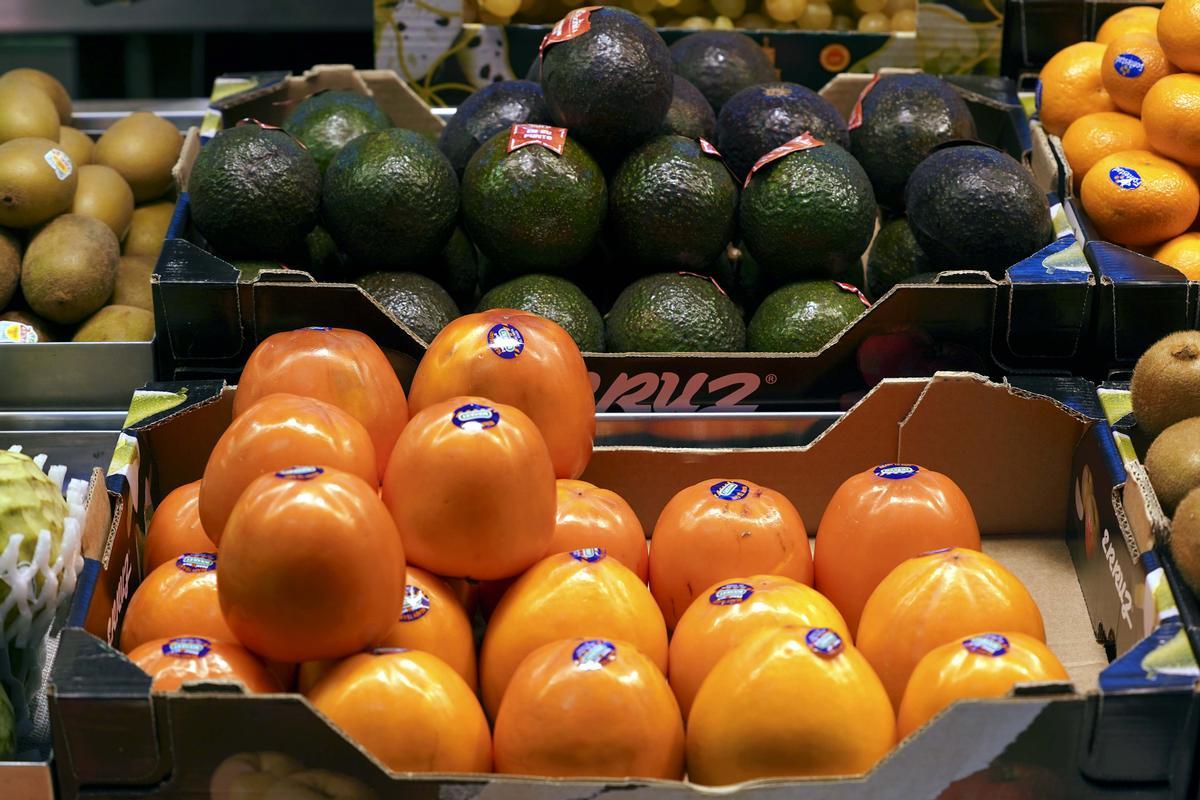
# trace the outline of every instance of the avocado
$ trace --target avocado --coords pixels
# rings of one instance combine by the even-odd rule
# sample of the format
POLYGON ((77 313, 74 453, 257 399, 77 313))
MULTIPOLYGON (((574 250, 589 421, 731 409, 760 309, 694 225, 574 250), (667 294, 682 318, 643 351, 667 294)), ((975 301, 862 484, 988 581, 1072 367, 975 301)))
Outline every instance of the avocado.
POLYGON ((540 84, 541 78, 541 57, 535 56, 526 72, 524 79, 526 81, 540 84))
POLYGON ((866 267, 867 295, 875 301, 898 283, 904 282, 918 274, 929 272, 934 269, 918 244, 907 221, 903 216, 889 221, 882 226, 871 245, 866 267))
POLYGON ((74 214, 63 214, 41 229, 28 245, 22 261, 21 289, 26 302, 35 313, 53 322, 67 324, 80 322, 108 302, 115 286, 120 252, 116 237, 104 223, 92 218, 74 214))
POLYGON ((984 269, 1001 278, 1008 267, 1039 250, 1052 240, 1053 230, 1046 193, 1037 186, 1031 173, 1010 156, 988 146, 964 145, 937 150, 922 161, 911 175, 904 193, 909 223, 917 241, 935 269, 984 269))
POLYGON ((331 161, 346 143, 362 134, 380 131, 393 127, 391 119, 378 106, 372 98, 355 92, 334 90, 318 92, 304 99, 285 118, 282 127, 306 146, 323 174, 331 161))
POLYGON ((674 134, 694 139, 702 137, 710 141, 716 139, 716 117, 710 104, 695 86, 679 75, 673 77, 673 94, 671 104, 659 130, 660 134, 674 134))
POLYGON ((307 271, 319 280, 337 281, 346 279, 345 272, 345 262, 333 238, 323 226, 317 225, 304 237, 303 242, 291 259, 286 262, 288 266, 307 271))
POLYGON ((742 180, 757 160, 771 150, 806 132, 826 143, 849 147, 849 137, 845 121, 830 103, 808 88, 792 83, 779 82, 753 86, 740 91, 726 102, 719 112, 717 127, 717 145, 735 175, 742 180))
POLYGON ((499 308, 517 309, 527 311, 549 319, 561 326, 569 334, 582 352, 602 352, 604 348, 604 323, 599 311, 579 287, 559 276, 534 274, 518 277, 487 292, 480 300, 476 310, 481 311, 499 308))
POLYGON ((585 257, 600 231, 606 211, 606 184, 600 168, 584 148, 567 135, 562 155, 534 143, 508 153, 508 132, 500 132, 482 146, 469 161, 463 177, 463 219, 468 232, 478 248, 499 269, 513 276, 533 272, 563 272, 585 257))
POLYGON ((744 350, 746 342, 746 326, 736 305, 714 281, 702 276, 673 273, 664 273, 643 278, 628 286, 620 295, 606 318, 607 348, 608 352, 734 352, 744 350))
POLYGON ((601 7, 588 14, 588 29, 574 38, 550 45, 542 53, 541 84, 555 125, 568 128, 572 137, 600 155, 626 151, 658 130, 670 106, 673 92, 671 54, 661 37, 635 14, 616 7, 601 7))
POLYGON ((0 226, 15 228, 32 228, 66 211, 71 207, 78 183, 78 171, 55 141, 41 138, 19 138, 0 144, 0 226))
POLYGON ((361 277, 355 282, 391 314, 427 344, 433 341, 439 331, 448 323, 459 316, 459 309, 445 289, 429 277, 414 273, 390 272, 374 272, 361 277))
POLYGON ((247 124, 221 131, 201 150, 195 161, 188 187, 192 219, 197 229, 220 254, 226 257, 274 259, 283 257, 315 227, 321 196, 320 173, 312 156, 297 140, 284 131, 247 124))
POLYGON ((644 273, 674 270, 707 271, 722 253, 733 236, 738 198, 737 186, 721 158, 703 153, 695 140, 673 134, 652 139, 631 153, 616 173, 609 192, 609 228, 614 244, 644 273))
POLYGON ((455 226, 459 205, 459 181, 449 161, 427 138, 411 130, 393 129, 362 135, 344 146, 325 172, 321 205, 326 227, 359 273, 381 270, 404 270, 436 258, 449 240, 455 226))
POLYGON ((145 309, 130 306, 110 305, 102 308, 90 317, 76 332, 72 341, 77 342, 117 342, 150 341, 154 336, 154 315, 145 309))
POLYGON ((490 84, 472 94, 460 105, 439 136, 438 147, 447 157, 460 177, 471 157, 480 146, 501 131, 507 131, 515 123, 547 124, 551 122, 550 113, 540 86, 530 81, 503 81, 490 84))
POLYGON ((843 287, 828 279, 795 283, 780 288, 763 300, 748 327, 748 346, 754 352, 784 352, 815 353, 822 349, 865 311, 866 307, 857 292, 843 287))
POLYGON ((948 141, 976 138, 976 128, 967 104, 950 84, 935 76, 923 74, 894 74, 881 77, 861 101, 861 124, 850 131, 851 152, 870 176, 877 200, 883 205, 902 209, 904 188, 912 172, 933 147, 948 141))
POLYGON ((675 72, 689 81, 705 96, 714 111, 719 113, 723 105, 738 92, 755 85, 775 81, 777 77, 775 68, 765 50, 750 37, 738 32, 713 30, 694 33, 681 38, 671 45, 670 50, 675 72))
POLYGON ((847 151, 838 145, 832 143, 793 152, 767 164, 754 174, 741 196, 739 218, 744 243, 758 263, 780 280, 835 276, 859 260, 870 242, 874 229, 877 211, 869 179, 861 167, 847 151))
POLYGON ((173 188, 174 180, 172 172, 181 152, 183 136, 174 124, 153 113, 143 111, 133 113, 116 122, 97 140, 94 152, 94 163, 111 167, 127 181, 138 204, 157 199, 173 188))
POLYGON ((20 282, 22 253, 21 242, 15 234, 0 227, 0 310, 9 304, 20 282))
POLYGON ((474 305, 478 285, 479 269, 476 249, 461 226, 456 226, 449 240, 438 258, 426 269, 419 270, 443 286, 460 308, 468 308, 474 305))

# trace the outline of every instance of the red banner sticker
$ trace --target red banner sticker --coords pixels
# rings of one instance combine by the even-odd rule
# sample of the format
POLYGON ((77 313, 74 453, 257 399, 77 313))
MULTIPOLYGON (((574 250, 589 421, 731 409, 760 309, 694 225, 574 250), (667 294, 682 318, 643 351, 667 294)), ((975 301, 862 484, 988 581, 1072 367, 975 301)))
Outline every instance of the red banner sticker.
POLYGON ((871 90, 880 79, 880 76, 876 73, 860 93, 852 112, 848 120, 848 129, 853 130, 862 125, 862 105, 866 97, 871 90))
POLYGON ((823 146, 824 142, 815 138, 810 132, 806 132, 775 148, 764 155, 752 166, 745 179, 743 189, 748 186, 753 175, 764 166, 791 153, 823 146))
POLYGON ((590 29, 590 13, 603 7, 600 6, 590 6, 572 10, 556 23, 552 29, 543 39, 539 48, 539 57, 551 45, 578 37, 590 29))
POLYGON ((706 154, 720 158, 722 157, 716 147, 711 143, 702 137, 701 136, 698 140, 701 151, 706 154))
POLYGON ((564 151, 567 133, 568 129, 539 124, 515 124, 511 128, 507 151, 509 153, 526 146, 536 144, 546 148, 559 155, 564 151))
POLYGON ((840 289, 844 291, 856 294, 858 298, 863 304, 865 306, 869 308, 871 304, 869 300, 859 288, 849 283, 834 281, 833 283, 840 289))

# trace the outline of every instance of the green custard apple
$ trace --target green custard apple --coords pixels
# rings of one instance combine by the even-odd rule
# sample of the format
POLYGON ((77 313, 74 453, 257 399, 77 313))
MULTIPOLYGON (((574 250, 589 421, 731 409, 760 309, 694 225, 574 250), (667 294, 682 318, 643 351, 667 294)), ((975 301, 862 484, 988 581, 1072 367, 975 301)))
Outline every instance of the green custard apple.
MULTIPOLYGON (((58 559, 68 507, 57 484, 43 472, 29 456, 14 451, 0 451, 0 552, 7 548, 14 535, 21 537, 18 553, 18 564, 28 564, 34 557, 40 531, 47 530, 53 540, 48 562, 53 563, 58 559)), ((11 588, 5 575, 0 574, 0 604, 8 597, 11 588)), ((16 614, 14 609, 9 612, 10 618, 16 614)), ((12 620, 5 619, 6 627, 12 620)))

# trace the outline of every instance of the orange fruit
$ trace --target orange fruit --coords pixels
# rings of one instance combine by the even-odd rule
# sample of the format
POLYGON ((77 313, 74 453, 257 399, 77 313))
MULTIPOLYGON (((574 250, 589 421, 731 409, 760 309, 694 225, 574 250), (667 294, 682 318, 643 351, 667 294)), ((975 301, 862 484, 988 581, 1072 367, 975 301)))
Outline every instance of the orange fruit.
POLYGON ((1132 32, 1155 33, 1159 18, 1159 9, 1151 6, 1135 6, 1121 10, 1106 19, 1099 29, 1095 38, 1096 43, 1106 45, 1123 35, 1132 32))
POLYGON ((705 678, 720 659, 739 644, 762 630, 789 626, 830 628, 848 641, 850 637, 844 619, 830 601, 810 587, 786 577, 770 575, 757 575, 748 578, 717 582, 705 589, 681 617, 671 637, 668 663, 670 683, 685 718, 689 712, 696 694, 705 678))
POLYGON ((406 565, 403 546, 395 526, 373 487, 354 475, 331 468, 299 467, 263 476, 252 482, 231 513, 217 568, 220 605, 230 627, 247 648, 269 659, 291 662, 338 658, 372 645, 387 633, 399 618, 403 607, 406 565))
POLYGON ((382 496, 401 534, 409 561, 438 575, 500 580, 517 574, 542 558, 553 534, 555 514, 555 483, 553 466, 543 438, 528 416, 516 408, 479 397, 457 397, 431 405, 416 413, 397 442, 384 477, 382 496))
POLYGON ((668 658, 668 639, 662 616, 649 591, 633 572, 601 550, 587 549, 547 557, 525 572, 504 595, 493 613, 483 639, 480 658, 481 694, 485 708, 493 720, 513 673, 524 658, 543 644, 566 638, 603 638, 630 642, 654 662, 665 675, 668 658))
POLYGON ((1158 16, 1156 29, 1158 37, 1167 56, 1173 64, 1183 70, 1194 73, 1200 72, 1200 2, 1196 0, 1166 0, 1158 16))
POLYGON ((372 652, 353 655, 338 664, 306 695, 313 706, 390 770, 397 772, 491 772, 492 744, 487 722, 474 694, 459 674, 432 653, 379 649, 372 652))
POLYGON ((1187 232, 1164 243, 1154 251, 1153 258, 1180 271, 1190 280, 1200 280, 1200 232, 1187 232))
POLYGON ((238 643, 237 639, 223 617, 218 599, 216 554, 211 552, 182 554, 175 561, 161 564, 144 579, 130 598, 123 621, 120 642, 121 651, 128 653, 147 641, 175 636, 194 635, 225 642, 238 643))
POLYGON ((685 746, 684 724, 676 701, 658 666, 633 645, 620 640, 574 638, 551 642, 536 649, 520 663, 511 680, 496 717, 494 735, 495 769, 499 773, 555 777, 654 778, 679 780, 683 777, 685 746))
POLYGON ((540 430, 552 457, 556 478, 579 478, 590 459, 595 431, 595 401, 587 368, 573 339, 556 323, 531 313, 505 309, 495 309, 462 316, 445 326, 430 344, 415 373, 409 399, 413 414, 451 397, 477 394, 522 410, 540 430))
POLYGON ((367 431, 352 417, 337 407, 316 399, 288 394, 268 395, 234 419, 215 445, 206 465, 199 495, 199 510, 202 526, 209 538, 219 546, 232 509, 248 485, 258 477, 299 464, 316 464, 348 471, 374 486, 378 484, 374 449, 367 431))
POLYGON ((894 704, 899 704, 912 671, 923 656, 935 647, 978 631, 992 629, 1023 633, 1045 641, 1042 615, 1030 594, 1020 580, 995 560, 979 551, 961 548, 950 548, 907 560, 895 568, 875 589, 865 607, 855 643, 877 672, 894 704))
POLYGON ((1071 123, 1062 137, 1062 145, 1065 156, 1072 170, 1074 186, 1078 189, 1086 172, 1100 159, 1113 153, 1129 150, 1145 148, 1147 140, 1141 121, 1135 117, 1117 112, 1098 112, 1083 116, 1071 123))
POLYGON ((899 564, 912 557, 937 548, 952 547, 980 548, 980 534, 970 503, 950 477, 917 465, 885 464, 847 478, 830 499, 817 532, 814 559, 817 590, 832 601, 845 618, 852 635, 857 629, 864 605, 876 586, 899 564))
POLYGON ((276 678, 253 654, 235 643, 217 641, 198 636, 178 636, 145 642, 127 654, 128 659, 152 677, 151 690, 158 692, 177 691, 185 682, 213 682, 234 681, 240 683, 251 693, 275 693, 281 690, 276 678))
POLYGON ((870 770, 896 744, 894 713, 886 692, 865 658, 846 640, 828 628, 788 627, 763 631, 740 644, 717 663, 698 691, 687 722, 687 775, 692 782, 705 785, 723 785, 760 778, 856 775, 870 770))
MULTIPOLYGON (((1121 35, 1108 44, 1102 63, 1102 84, 1120 110, 1140 116, 1145 95, 1159 79, 1177 71, 1167 58, 1154 33, 1133 31, 1121 35)), ((1124 149, 1136 149, 1145 145, 1133 145, 1124 149)))
POLYGON ((651 540, 649 572, 651 589, 670 630, 704 588, 722 580, 757 574, 782 575, 810 585, 813 574, 812 557, 805 525, 794 505, 780 493, 743 479, 716 478, 702 481, 678 492, 664 507, 657 520, 651 540))
POLYGON ((239 416, 264 396, 275 393, 289 393, 318 399, 340 408, 360 422, 370 435, 375 449, 378 473, 382 473, 393 446, 409 416, 407 401, 399 380, 386 355, 371 338, 358 331, 338 328, 307 328, 268 336, 253 350, 243 370, 234 400, 234 416, 239 416))
POLYGON ((1057 658, 1042 641, 1022 633, 1008 631, 1001 633, 979 633, 946 643, 931 650, 917 663, 908 682, 898 709, 897 729, 900 738, 906 737, 955 701, 964 699, 1004 697, 1018 683, 1068 681, 1069 676, 1057 658))
POLYGON ((636 514, 626 501, 614 492, 581 480, 559 479, 557 484, 556 520, 554 533, 545 555, 593 547, 604 548, 609 555, 629 568, 644 582, 648 577, 648 548, 644 530, 636 514))
POLYGON ((143 563, 144 574, 148 574, 161 564, 189 552, 216 552, 216 546, 204 532, 199 515, 199 493, 201 481, 195 481, 179 487, 168 494, 153 512, 146 536, 143 563))
POLYGON ((1185 232, 1191 225, 1200 207, 1200 191, 1195 180, 1186 170, 1176 163, 1145 150, 1132 150, 1105 156, 1094 164, 1085 175, 1081 185, 1080 198, 1085 210, 1101 235, 1106 239, 1121 245, 1136 246, 1156 244, 1185 232))
POLYGON ((1117 107, 1103 86, 1101 75, 1106 45, 1090 42, 1081 42, 1065 48, 1053 56, 1042 69, 1037 90, 1037 107, 1042 124, 1048 133, 1061 136, 1072 122, 1087 114, 1103 111, 1114 111, 1117 107))
POLYGON ((1148 91, 1143 102, 1142 117, 1148 139, 1151 147, 1160 154, 1191 167, 1200 167, 1200 75, 1182 73, 1167 76, 1157 81, 1148 91))

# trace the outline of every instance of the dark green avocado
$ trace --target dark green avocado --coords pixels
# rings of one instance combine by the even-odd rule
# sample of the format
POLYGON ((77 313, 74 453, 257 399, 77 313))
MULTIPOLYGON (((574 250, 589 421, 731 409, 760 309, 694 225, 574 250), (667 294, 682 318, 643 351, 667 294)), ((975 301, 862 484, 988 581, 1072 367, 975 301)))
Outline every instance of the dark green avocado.
POLYGON ((675 75, 672 101, 659 132, 665 134, 674 134, 694 139, 702 137, 710 141, 716 141, 716 118, 712 108, 702 93, 683 77, 675 75))
POLYGON ((749 87, 736 94, 720 110, 717 127, 717 145, 732 170, 741 180, 761 156, 778 146, 807 131, 823 142, 849 147, 849 137, 845 121, 830 103, 808 88, 792 83, 778 82, 749 87))
POLYGON ((777 80, 776 70, 765 50, 749 36, 735 31, 714 30, 694 33, 683 37, 672 44, 670 49, 675 71, 694 85, 705 97, 715 112, 719 112, 724 104, 734 95, 748 87, 777 80))
POLYGON ((738 307, 713 280, 702 276, 673 273, 665 273, 641 278, 623 291, 606 318, 608 352, 735 352, 744 350, 746 342, 746 326, 738 307))
POLYGON ((459 315, 459 309, 446 291, 435 281, 423 275, 414 273, 392 272, 374 272, 361 277, 355 282, 392 315, 428 344, 443 327, 459 315))
POLYGON ((844 288, 833 281, 822 280, 796 283, 782 287, 764 299, 751 321, 748 330, 748 346, 754 352, 788 352, 815 353, 822 349, 865 311, 866 307, 856 291, 844 288))
POLYGON ((867 294, 872 300, 876 300, 898 283, 909 281, 913 276, 931 271, 933 267, 918 244, 906 219, 899 217, 884 224, 876 235, 868 256, 866 268, 867 294))
POLYGON ((490 84, 472 94, 460 105, 441 133, 438 142, 439 149, 445 154, 460 176, 470 158, 481 145, 493 136, 517 123, 549 124, 551 119, 540 85, 529 81, 503 81, 490 84))
POLYGON ((536 274, 518 277, 491 290, 482 297, 477 307, 478 311, 500 308, 517 309, 537 314, 559 324, 572 338, 582 352, 602 352, 604 348, 604 326, 601 314, 580 288, 566 279, 557 276, 536 274))
POLYGON ((299 103, 284 120, 282 127, 302 142, 313 156, 320 170, 324 172, 331 160, 347 142, 365 133, 384 130, 393 126, 392 121, 370 97, 349 91, 323 91, 310 96, 299 103))

